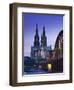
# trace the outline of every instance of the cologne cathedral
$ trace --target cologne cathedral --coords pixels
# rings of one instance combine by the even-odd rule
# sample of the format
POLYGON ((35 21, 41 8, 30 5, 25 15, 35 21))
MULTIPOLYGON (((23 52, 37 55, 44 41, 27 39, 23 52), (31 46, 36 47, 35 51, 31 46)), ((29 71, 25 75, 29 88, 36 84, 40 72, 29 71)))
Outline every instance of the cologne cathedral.
POLYGON ((36 25, 36 33, 34 37, 34 45, 35 46, 31 47, 31 57, 34 59, 40 59, 38 58, 42 59, 46 59, 48 56, 51 48, 47 46, 47 38, 45 32, 45 27, 43 27, 43 32, 41 36, 41 44, 39 41, 38 29, 38 25, 36 25))

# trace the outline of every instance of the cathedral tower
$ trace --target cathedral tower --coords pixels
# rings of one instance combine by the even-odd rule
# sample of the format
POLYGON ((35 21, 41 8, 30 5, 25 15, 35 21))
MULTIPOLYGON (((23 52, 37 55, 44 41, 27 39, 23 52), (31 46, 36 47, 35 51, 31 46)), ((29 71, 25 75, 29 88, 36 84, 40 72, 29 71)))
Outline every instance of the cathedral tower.
POLYGON ((41 46, 47 46, 47 38, 45 34, 45 25, 43 28, 43 32, 41 38, 41 46))
POLYGON ((36 33, 34 39, 34 47, 38 47, 40 45, 39 40, 38 29, 38 24, 36 24, 36 33))

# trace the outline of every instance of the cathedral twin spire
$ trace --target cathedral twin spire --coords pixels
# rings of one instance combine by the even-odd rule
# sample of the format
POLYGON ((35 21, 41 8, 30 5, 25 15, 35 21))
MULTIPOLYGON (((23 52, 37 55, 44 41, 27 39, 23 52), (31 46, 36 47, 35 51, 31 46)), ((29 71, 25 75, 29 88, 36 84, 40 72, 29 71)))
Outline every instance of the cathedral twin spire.
POLYGON ((36 23, 36 33, 34 39, 34 46, 37 46, 35 47, 40 46, 39 40, 38 29, 38 25, 36 23))
MULTIPOLYGON (((34 46, 36 47, 40 46, 39 38, 38 31, 38 24, 36 24, 36 33, 34 39, 34 46)), ((47 38, 45 34, 45 27, 43 27, 43 32, 41 36, 41 46, 47 46, 47 38)))
POLYGON ((41 46, 47 46, 47 39, 45 33, 45 27, 43 27, 43 32, 41 38, 41 46))

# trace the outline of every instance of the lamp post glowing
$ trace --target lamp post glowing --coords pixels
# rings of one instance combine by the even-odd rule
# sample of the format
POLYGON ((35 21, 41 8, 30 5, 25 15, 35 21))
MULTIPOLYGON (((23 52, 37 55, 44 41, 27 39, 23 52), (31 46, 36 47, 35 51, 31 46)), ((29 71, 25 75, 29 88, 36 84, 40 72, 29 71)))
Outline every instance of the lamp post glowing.
POLYGON ((52 64, 48 64, 48 72, 51 72, 52 68, 52 64))

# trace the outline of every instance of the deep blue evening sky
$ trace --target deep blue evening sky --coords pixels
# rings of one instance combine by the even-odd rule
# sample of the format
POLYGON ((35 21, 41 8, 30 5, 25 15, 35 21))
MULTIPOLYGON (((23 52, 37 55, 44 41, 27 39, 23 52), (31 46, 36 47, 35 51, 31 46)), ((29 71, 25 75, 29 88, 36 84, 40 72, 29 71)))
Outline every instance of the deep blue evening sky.
POLYGON ((49 15, 51 14, 47 15, 33 14, 31 14, 23 13, 24 25, 23 24, 24 30, 24 56, 30 56, 31 48, 31 46, 33 46, 34 39, 36 28, 36 24, 38 24, 38 29, 39 35, 40 39, 39 37, 40 41, 41 41, 41 35, 43 31, 43 26, 45 26, 45 28, 47 39, 47 46, 53 45, 52 46, 53 49, 57 36, 59 33, 63 28, 63 15, 49 15))

